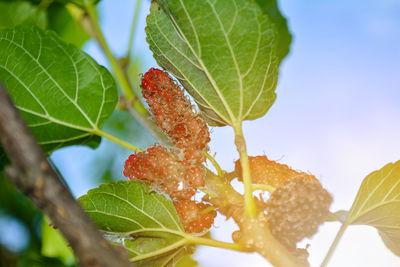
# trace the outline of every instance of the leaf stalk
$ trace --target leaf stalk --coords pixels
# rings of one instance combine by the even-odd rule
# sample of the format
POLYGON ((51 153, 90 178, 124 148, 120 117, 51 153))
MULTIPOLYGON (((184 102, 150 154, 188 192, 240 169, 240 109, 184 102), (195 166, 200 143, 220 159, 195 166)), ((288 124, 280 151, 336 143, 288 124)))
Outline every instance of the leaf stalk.
POLYGON ((245 214, 250 218, 255 217, 256 213, 256 206, 252 195, 253 189, 252 190, 251 174, 250 169, 245 140, 243 135, 242 126, 241 122, 233 126, 235 134, 235 143, 238 151, 240 155, 240 160, 242 171, 242 176, 245 189, 244 197, 245 205, 245 214))
POLYGON ((222 248, 238 251, 249 251, 242 244, 236 243, 231 243, 220 241, 215 240, 213 239, 196 236, 195 236, 188 234, 184 234, 183 236, 187 241, 188 243, 200 245, 222 248))
POLYGON ((343 223, 340 228, 335 238, 326 255, 320 267, 326 267, 334 252, 345 231, 348 225, 345 223, 343 223))
POLYGON ((143 150, 127 142, 122 140, 115 136, 109 133, 99 129, 95 129, 92 133, 101 137, 104 137, 132 151, 137 152, 142 152, 143 150))

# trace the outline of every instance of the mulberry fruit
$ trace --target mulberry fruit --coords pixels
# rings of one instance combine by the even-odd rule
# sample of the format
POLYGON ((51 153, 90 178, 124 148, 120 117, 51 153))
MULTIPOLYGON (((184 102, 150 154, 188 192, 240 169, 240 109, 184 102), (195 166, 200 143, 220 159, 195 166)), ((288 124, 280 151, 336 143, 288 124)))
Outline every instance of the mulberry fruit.
POLYGON ((212 225, 216 216, 216 211, 212 210, 208 212, 203 212, 207 208, 211 206, 203 203, 197 203, 194 201, 190 201, 184 200, 182 201, 175 201, 174 204, 176 210, 181 219, 182 224, 183 223, 185 231, 189 233, 200 233, 207 229, 209 229, 212 225))
POLYGON ((328 213, 332 198, 330 194, 318 183, 302 178, 298 179, 292 180, 286 182, 272 193, 266 204, 266 209, 269 220, 269 226, 273 235, 285 245, 289 248, 296 249, 296 243, 306 237, 310 237, 317 232, 319 225, 323 223, 328 213))
POLYGON ((143 97, 145 98, 156 121, 158 126, 167 134, 176 147, 182 151, 185 159, 198 163, 203 163, 206 159, 202 151, 208 151, 208 143, 211 139, 207 125, 197 112, 195 112, 190 100, 185 96, 181 87, 175 83, 173 79, 169 76, 167 72, 158 69, 152 68, 144 75, 141 84, 143 97))
MULTIPOLYGON (((274 187, 278 187, 287 181, 301 178, 304 179, 309 179, 307 180, 318 182, 317 178, 314 176, 303 172, 299 172, 292 169, 286 165, 275 162, 270 160, 265 156, 261 156, 249 157, 249 162, 251 173, 252 183, 259 184, 265 184, 270 185, 274 187)), ((241 175, 241 169, 240 160, 235 161, 235 169, 239 174, 239 180, 242 180, 241 175)))
POLYGON ((203 166, 194 165, 187 161, 179 161, 178 156, 161 146, 153 146, 145 151, 130 155, 126 161, 123 174, 131 180, 141 180, 152 187, 161 191, 167 194, 172 198, 181 199, 189 199, 195 194, 196 188, 204 186, 204 178, 205 172, 203 166))

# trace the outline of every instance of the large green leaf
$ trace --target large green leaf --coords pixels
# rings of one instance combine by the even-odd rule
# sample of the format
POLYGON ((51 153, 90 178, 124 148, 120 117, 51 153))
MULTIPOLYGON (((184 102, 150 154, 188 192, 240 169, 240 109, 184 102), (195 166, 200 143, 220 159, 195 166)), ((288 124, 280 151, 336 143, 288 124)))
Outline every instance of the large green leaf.
POLYGON ((183 0, 161 0, 152 2, 150 12, 147 21, 147 40, 158 64, 169 71, 177 78, 193 97, 203 112, 203 116, 210 125, 235 125, 244 120, 256 119, 264 115, 273 103, 276 97, 275 90, 277 79, 278 60, 275 55, 276 45, 276 37, 274 25, 268 17, 255 2, 246 0, 207 0, 203 1, 183 0))
POLYGON ((0 30, 8 28, 12 28, 18 25, 35 25, 43 29, 47 28, 47 17, 45 11, 41 10, 36 6, 29 2, 25 1, 18 1, 10 2, 0 1, 0 30))
POLYGON ((0 31, 0 78, 4 83, 14 102, 38 141, 47 153, 61 147, 73 144, 86 144, 93 147, 99 144, 100 138, 94 136, 94 132, 101 128, 108 117, 112 114, 117 102, 117 89, 111 74, 87 55, 71 45, 64 43, 51 31, 46 32, 34 27, 18 27, 11 30, 0 31))
POLYGON ((286 56, 289 52, 292 39, 292 36, 289 30, 286 19, 283 16, 279 9, 277 0, 255 0, 260 6, 264 12, 264 13, 268 14, 270 18, 275 25, 277 30, 277 48, 276 55, 281 62, 286 56))
POLYGON ((375 227, 378 231, 387 247, 395 254, 400 256, 400 161, 388 164, 381 169, 370 174, 365 178, 360 188, 352 207, 347 216, 346 224, 361 225, 367 225, 375 227))
POLYGON ((107 238, 116 244, 123 245, 127 249, 131 256, 131 260, 141 264, 151 264, 151 266, 165 266, 169 263, 174 262, 186 251, 186 242, 182 235, 184 230, 172 202, 165 197, 153 191, 148 187, 137 181, 121 181, 103 185, 89 191, 86 195, 82 196, 79 200, 85 210, 101 230, 105 232, 107 238))

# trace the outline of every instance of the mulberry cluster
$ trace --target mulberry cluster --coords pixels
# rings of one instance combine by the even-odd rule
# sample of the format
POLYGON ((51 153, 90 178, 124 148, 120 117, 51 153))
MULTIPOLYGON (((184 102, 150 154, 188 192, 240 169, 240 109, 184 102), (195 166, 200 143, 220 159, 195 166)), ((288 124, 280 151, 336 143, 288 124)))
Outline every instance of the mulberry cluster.
POLYGON ((201 165, 206 159, 203 151, 208 151, 208 143, 210 139, 207 125, 195 111, 189 100, 184 94, 183 90, 175 83, 168 73, 158 69, 153 68, 143 75, 141 86, 143 95, 147 102, 159 128, 166 133, 176 148, 170 149, 157 145, 151 147, 145 151, 130 155, 125 164, 124 175, 132 180, 139 180, 169 195, 172 199, 186 231, 191 232, 202 232, 205 228, 210 228, 216 215, 215 211, 203 212, 209 205, 195 202, 190 200, 198 188, 204 186, 205 168, 201 165))
MULTIPOLYGON (((300 178, 316 182, 318 182, 317 178, 314 176, 303 172, 299 172, 292 169, 286 165, 275 162, 270 160, 264 155, 264 156, 249 157, 249 163, 251 172, 252 182, 259 184, 267 184, 272 186, 277 187, 290 180, 295 180, 300 178)), ((241 169, 240 160, 235 161, 235 169, 239 174, 239 180, 242 180, 241 173, 242 173, 241 169)))
POLYGON ((194 108, 180 86, 175 83, 173 79, 169 76, 167 72, 158 69, 152 68, 143 76, 141 85, 143 97, 146 99, 151 111, 154 116, 158 126, 168 135, 171 140, 183 153, 185 160, 190 160, 196 163, 203 163, 206 159, 202 151, 208 151, 208 143, 211 139, 207 125, 197 112, 194 111, 194 108))
POLYGON ((315 182, 308 179, 301 178, 294 180, 289 180, 275 190, 271 195, 266 204, 266 209, 269 220, 269 226, 272 234, 286 246, 291 249, 296 249, 296 243, 306 237, 310 237, 317 232, 319 225, 324 222, 329 210, 329 207, 332 201, 332 196, 321 186, 319 182, 315 182))
POLYGON ((196 188, 204 186, 204 181, 205 169, 201 166, 192 164, 188 161, 179 161, 178 156, 161 146, 153 146, 145 151, 130 155, 128 159, 126 160, 124 170, 124 176, 125 176, 132 180, 138 179, 167 194, 174 199, 189 199, 195 194, 196 188))
POLYGON ((174 204, 178 214, 179 215, 184 226, 186 232, 193 233, 202 233, 205 229, 209 229, 212 225, 216 216, 216 210, 206 211, 204 210, 211 206, 203 203, 197 203, 194 201, 182 200, 184 201, 175 201, 174 204))

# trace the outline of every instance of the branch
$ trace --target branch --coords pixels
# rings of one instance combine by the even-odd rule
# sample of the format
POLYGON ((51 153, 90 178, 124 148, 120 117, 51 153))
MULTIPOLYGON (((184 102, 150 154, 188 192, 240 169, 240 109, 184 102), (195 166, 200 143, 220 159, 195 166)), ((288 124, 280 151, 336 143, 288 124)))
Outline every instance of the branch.
MULTIPOLYGON (((221 178, 208 171, 206 177, 206 182, 207 188, 216 196, 208 200, 210 203, 219 208, 219 212, 227 217, 227 218, 232 217, 240 228, 239 236, 234 241, 243 245, 251 251, 256 251, 267 259, 268 259, 271 264, 278 267, 302 267, 307 265, 302 262, 276 239, 269 230, 268 221, 264 213, 260 212, 255 216, 251 218, 245 215, 245 208, 243 204, 243 196, 234 190, 229 183, 223 183, 221 178)), ((259 201, 254 201, 258 209, 263 210, 263 202, 259 201)))
POLYGON ((13 165, 7 167, 5 172, 10 181, 16 185, 19 190, 30 198, 38 208, 45 212, 52 222, 62 233, 69 243, 78 259, 80 266, 101 266, 103 267, 130 266, 127 258, 112 247, 103 237, 75 199, 62 182, 60 178, 52 168, 47 160, 45 155, 15 107, 3 85, 0 80, 0 139, 13 165))

